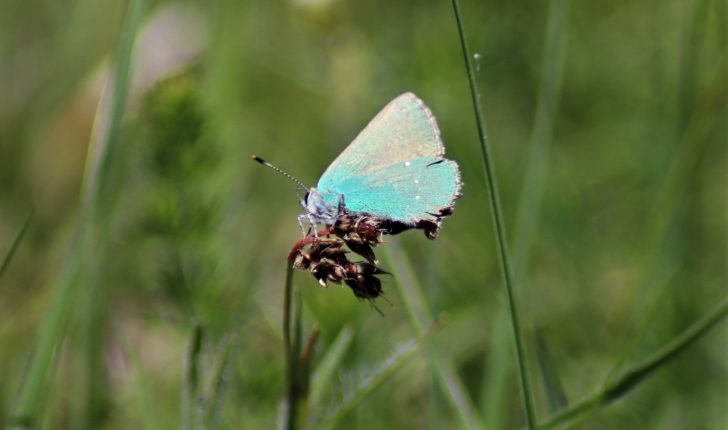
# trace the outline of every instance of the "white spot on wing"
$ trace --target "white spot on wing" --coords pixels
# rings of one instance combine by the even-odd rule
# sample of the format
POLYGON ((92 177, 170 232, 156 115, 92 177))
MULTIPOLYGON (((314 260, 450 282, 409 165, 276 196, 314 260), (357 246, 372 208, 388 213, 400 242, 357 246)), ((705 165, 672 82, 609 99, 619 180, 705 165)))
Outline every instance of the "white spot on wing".
POLYGON ((416 184, 420 183, 419 182, 419 180, 415 179, 414 182, 416 184))
POLYGON ((411 162, 407 161, 406 163, 405 161, 405 166, 408 167, 412 166, 411 165, 411 162))
POLYGON ((418 200, 420 199, 420 196, 416 196, 415 199, 418 200))

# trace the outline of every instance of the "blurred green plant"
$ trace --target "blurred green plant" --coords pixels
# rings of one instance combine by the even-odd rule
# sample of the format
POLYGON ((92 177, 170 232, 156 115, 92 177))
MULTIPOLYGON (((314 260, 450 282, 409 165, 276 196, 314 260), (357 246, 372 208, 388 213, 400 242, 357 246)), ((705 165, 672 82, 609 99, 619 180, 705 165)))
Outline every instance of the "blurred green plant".
POLYGON ((82 212, 63 270, 56 283, 55 297, 42 323, 33 356, 21 385, 12 414, 8 422, 10 428, 19 429, 35 427, 43 421, 39 413, 53 365, 71 315, 72 305, 78 299, 80 270, 84 265, 83 259, 89 256, 92 242, 98 238, 99 228, 95 223, 104 225, 103 220, 97 219, 102 209, 98 206, 107 185, 105 181, 118 145, 120 127, 126 108, 131 77, 132 54, 135 40, 144 15, 145 2, 141 0, 132 0, 127 9, 119 43, 113 63, 114 70, 108 86, 109 92, 102 97, 98 108, 86 165, 81 198, 82 212))
POLYGON ((215 237, 220 221, 220 203, 223 194, 215 194, 209 183, 215 180, 215 172, 219 165, 219 152, 205 132, 206 124, 199 95, 200 73, 199 69, 191 68, 179 72, 158 82, 146 95, 140 109, 140 116, 147 132, 141 151, 141 168, 145 173, 145 186, 140 189, 141 213, 138 237, 143 241, 150 240, 162 243, 163 262, 158 269, 160 288, 185 311, 189 318, 198 318, 200 313, 196 303, 200 295, 195 293, 217 282, 217 269, 220 258, 212 250, 210 240, 215 237))
MULTIPOLYGON (((484 185, 475 179, 480 164, 473 140, 473 126, 449 2, 332 2, 244 3, 222 0, 211 13, 207 3, 195 11, 211 24, 206 52, 192 66, 157 83, 141 102, 131 96, 127 128, 120 127, 130 82, 132 42, 138 33, 158 42, 160 33, 142 28, 143 2, 131 1, 121 31, 114 25, 117 2, 72 2, 60 9, 33 1, 0 11, 0 77, 8 96, 0 98, 0 240, 9 247, 0 274, 0 426, 54 428, 266 428, 292 421, 301 428, 517 428, 524 425, 523 409, 539 428, 582 427, 597 421, 602 428, 723 428, 726 393, 725 337, 715 332, 728 311, 725 299, 726 258, 725 237, 726 77, 725 2, 712 0, 664 4, 647 1, 580 4, 559 0, 543 3, 464 3, 460 25, 469 29, 471 85, 483 88, 477 119, 488 118, 493 166, 497 163, 501 202, 491 203, 500 225, 493 236, 485 219, 487 193, 494 197, 495 175, 484 185), (407 89, 416 92, 434 108, 450 156, 462 166, 467 192, 432 249, 405 234, 384 245, 384 266, 396 275, 383 286, 396 308, 383 318, 333 287, 322 292, 309 277, 282 279, 281 260, 298 234, 290 185, 258 179, 248 157, 259 150, 298 165, 312 179, 353 136, 382 102, 407 89), (43 144, 80 127, 78 101, 94 68, 116 45, 115 74, 99 105, 78 206, 64 212, 49 204, 63 167, 71 166, 68 147, 43 144), (503 272, 523 288, 507 290, 513 322, 523 321, 514 332, 498 296, 494 237, 498 239, 503 272), (18 232, 16 211, 35 205, 34 219, 18 232), (522 337, 516 367, 512 358, 513 333, 522 337), (519 402, 516 369, 520 369, 527 403, 519 402), (503 225, 515 221, 509 256, 503 225), (444 310, 451 319, 445 328, 433 319, 444 310), (35 346, 25 338, 42 321, 35 346), (55 274, 58 254, 66 261, 61 275, 55 274), (443 334, 430 340, 431 323, 443 334), (426 295, 418 279, 428 278, 426 295), (67 230, 77 232, 69 247, 67 230)), ((164 25, 181 26, 179 3, 154 5, 175 12, 164 25)), ((148 44, 157 58, 164 49, 148 44)))

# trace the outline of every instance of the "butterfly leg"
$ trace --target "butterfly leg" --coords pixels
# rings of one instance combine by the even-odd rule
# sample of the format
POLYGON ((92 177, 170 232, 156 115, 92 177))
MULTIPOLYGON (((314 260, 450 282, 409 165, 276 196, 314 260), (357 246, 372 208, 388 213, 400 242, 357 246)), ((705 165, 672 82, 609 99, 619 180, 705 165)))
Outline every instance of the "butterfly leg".
POLYGON ((315 222, 311 214, 302 214, 298 216, 298 222, 301 229, 303 238, 305 238, 310 235, 312 231, 315 238, 318 239, 317 232, 315 228, 315 222), (304 228, 303 223, 304 221, 308 221, 309 225, 308 231, 304 228))
POLYGON ((313 230, 313 234, 316 240, 318 240, 318 233, 316 229, 316 224, 315 222, 312 214, 308 213, 307 216, 309 223, 309 235, 313 230))
MULTIPOLYGON (((297 218, 300 229, 301 229, 303 238, 307 237, 308 234, 304 228, 303 224, 303 220, 308 220, 308 218, 306 215, 302 214, 297 217, 297 218)), ((309 226, 309 230, 310 232, 310 228, 309 226)))

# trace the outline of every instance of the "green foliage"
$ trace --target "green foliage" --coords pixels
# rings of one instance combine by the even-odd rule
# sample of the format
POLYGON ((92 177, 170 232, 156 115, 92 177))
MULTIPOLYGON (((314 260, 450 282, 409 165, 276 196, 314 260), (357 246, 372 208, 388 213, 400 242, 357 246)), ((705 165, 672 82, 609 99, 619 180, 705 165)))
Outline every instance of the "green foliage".
POLYGON ((217 154, 213 147, 204 141, 204 120, 198 93, 199 81, 192 72, 172 76, 155 85, 145 97, 140 113, 148 127, 150 136, 147 143, 149 154, 148 166, 158 180, 176 184, 193 185, 199 181, 200 177, 214 168, 217 160, 217 154))
POLYGON ((145 173, 145 185, 138 190, 137 198, 142 202, 139 232, 135 237, 141 241, 160 241, 162 253, 167 256, 158 269, 159 285, 169 297, 178 300, 183 307, 189 309, 197 298, 193 291, 203 289, 216 281, 218 258, 210 246, 220 222, 219 203, 222 196, 209 186, 219 164, 218 150, 205 131, 205 119, 199 95, 199 72, 188 70, 163 79, 145 94, 139 114, 146 132, 140 150, 140 170, 145 173))
POLYGON ((461 9, 500 195, 503 227, 495 234, 477 132, 456 22, 450 2, 323 1, 154 3, 133 26, 124 18, 127 2, 10 2, 0 13, 0 273, 0 427, 30 424, 49 429, 204 428, 272 428, 284 423, 293 360, 298 360, 300 414, 315 428, 525 428, 526 422, 517 371, 528 366, 535 414, 541 428, 725 428, 726 380, 726 254, 727 16, 725 1, 541 2, 462 2, 461 9), (413 232, 387 238, 378 250, 387 301, 376 301, 384 316, 337 285, 323 290, 309 274, 297 270, 286 283, 286 256, 301 234, 296 218, 301 211, 295 184, 249 159, 258 154, 310 186, 383 105, 404 91, 413 91, 433 109, 450 159, 459 162, 465 183, 462 196, 434 243, 413 232), (516 361, 496 242, 498 234, 510 247, 514 299, 521 322, 523 361, 516 361), (118 79, 103 88, 100 70, 112 58, 118 79), (283 331, 284 307, 298 308, 287 320, 283 331), (138 57, 129 57, 135 36, 138 57))

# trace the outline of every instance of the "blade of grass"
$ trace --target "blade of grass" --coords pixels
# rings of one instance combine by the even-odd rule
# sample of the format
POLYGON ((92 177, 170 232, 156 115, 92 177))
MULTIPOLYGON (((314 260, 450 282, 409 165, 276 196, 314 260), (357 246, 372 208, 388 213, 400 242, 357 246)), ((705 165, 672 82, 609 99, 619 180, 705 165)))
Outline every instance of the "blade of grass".
MULTIPOLYGON (((390 239, 387 247, 381 247, 384 259, 391 262, 390 266, 397 268, 394 279, 400 289, 403 300, 413 323, 419 334, 423 334, 423 328, 427 322, 433 320, 422 287, 417 281, 410 263, 405 256, 396 240, 390 239)), ((455 370, 454 364, 450 360, 443 362, 437 354, 431 354, 432 366, 439 384, 447 396, 449 401, 461 418, 464 425, 470 429, 484 429, 483 421, 455 370)))
POLYGON ((390 262, 390 267, 396 268, 396 276, 392 277, 400 290, 405 307, 418 334, 422 334, 434 319, 428 303, 423 289, 415 277, 413 268, 401 249, 398 242, 394 237, 387 241, 388 246, 379 248, 386 261, 390 262))
MULTIPOLYGON (((656 300, 647 317, 646 317, 636 335, 625 349, 605 379, 601 386, 600 390, 606 390, 618 374, 624 364, 638 345, 640 341, 647 332, 647 330, 663 305, 668 296, 670 283, 666 282, 660 297, 656 300)), ((599 403, 593 403, 590 408, 586 410, 580 415, 568 423, 567 428, 578 428, 578 426, 590 420, 594 413, 598 412, 599 403)), ((550 411, 553 413, 560 411, 550 411)))
POLYGON ((347 324, 339 333, 325 354, 313 375, 312 380, 312 386, 310 396, 310 404, 314 407, 318 405, 321 400, 326 389, 329 385, 331 380, 337 371, 345 353, 351 344, 353 337, 353 328, 347 324))
POLYGON ((561 90, 563 64, 565 52, 567 22, 570 0, 552 0, 549 10, 537 107, 531 139, 531 146, 524 184, 518 207, 518 213, 514 230, 513 265, 513 272, 518 280, 527 266, 531 240, 537 227, 544 182, 548 172, 548 153, 554 134, 554 124, 558 108, 559 97, 561 90))
POLYGON ((55 297, 40 328, 35 350, 25 377, 21 385, 15 407, 9 421, 10 428, 29 428, 38 419, 36 413, 57 348, 63 336, 77 289, 77 276, 90 226, 100 193, 100 181, 111 160, 111 154, 118 139, 118 132, 126 106, 131 76, 131 63, 134 41, 142 20, 145 0, 131 0, 123 23, 120 42, 116 53, 113 78, 113 91, 109 96, 105 93, 99 103, 91 138, 89 157, 86 162, 81 199, 82 203, 81 215, 67 259, 58 280, 55 297))
POLYGON ((484 429, 486 428, 481 417, 470 396, 467 389, 458 375, 455 365, 450 357, 441 358, 436 354, 432 354, 433 366, 437 379, 449 398, 450 403, 453 405, 460 418, 467 429, 484 429))
MULTIPOLYGON (((625 349, 605 379, 600 390, 605 390, 619 373, 624 364, 638 346, 640 341, 647 332, 650 325, 657 316, 660 310, 667 299, 670 288, 679 268, 676 267, 664 283, 662 288, 662 292, 651 308, 641 325, 635 337, 625 349)), ((584 414, 583 420, 588 419, 591 414, 596 411, 596 406, 591 412, 584 414)))
POLYGON ((481 384, 480 409, 487 429, 499 429, 504 427, 503 423, 505 416, 503 412, 508 400, 508 396, 506 392, 506 382, 513 370, 513 363, 511 358, 510 341, 510 327, 506 308, 501 306, 497 309, 491 331, 492 335, 488 346, 489 352, 485 358, 483 380, 481 384))
MULTIPOLYGON (((428 243, 427 248, 428 248, 427 257, 425 264, 426 270, 423 283, 424 284, 423 293, 427 302, 432 305, 432 311, 431 315, 438 315, 442 313, 441 304, 440 271, 439 258, 441 247, 433 243, 428 243)), ((428 399, 426 427, 422 430, 439 430, 445 426, 443 410, 442 405, 448 404, 448 400, 444 391, 440 388, 436 373, 442 364, 438 362, 431 367, 432 371, 427 384, 427 389, 430 394, 428 399)), ((432 363, 439 361, 439 357, 441 349, 437 339, 432 339, 428 346, 429 352, 428 360, 432 363)))
POLYGON ((480 100, 480 95, 475 74, 466 40, 465 31, 458 0, 452 0, 466 67, 470 85, 484 167, 486 184, 488 188, 497 240, 501 268, 504 281, 504 287, 510 313, 515 347, 516 359, 518 365, 519 375, 526 418, 529 429, 534 430, 537 424, 531 384, 524 349, 518 307, 515 297, 515 281, 512 274, 508 251, 507 239, 493 163, 489 148, 485 123, 480 100))
MULTIPOLYGON (((680 206, 679 202, 684 196, 689 185, 687 180, 696 168, 707 143, 709 133, 718 118, 718 114, 725 104, 727 91, 726 82, 723 78, 726 72, 726 62, 724 56, 712 74, 712 78, 700 96, 690 117, 668 173, 663 182, 651 211, 652 216, 645 218, 656 221, 647 223, 637 244, 635 255, 636 266, 641 268, 641 283, 648 283, 648 274, 653 272, 662 248, 661 244, 669 232, 668 228, 680 206)), ((653 305, 635 337, 627 345, 602 385, 600 392, 608 390, 623 364, 634 350, 667 297, 670 281, 664 283, 663 291, 653 305)), ((601 403, 595 401, 590 407, 580 414, 579 419, 585 422, 601 403)), ((670 277, 676 276, 677 269, 670 277)))
POLYGON ((643 267, 647 273, 657 262, 662 249, 661 242, 667 234, 668 229, 675 216, 665 216, 665 214, 675 214, 679 209, 680 202, 688 192, 689 179, 699 167, 700 160, 709 140, 710 132, 719 120, 719 115, 728 101, 728 83, 725 78, 728 71, 728 59, 724 56, 716 66, 709 81, 696 104, 692 114, 688 119, 677 149, 667 174, 661 185, 644 227, 635 249, 635 259, 638 267, 643 267))
POLYGON ((293 390, 295 374, 296 361, 293 354, 291 340, 291 330, 292 298, 293 293, 292 288, 293 266, 289 263, 287 267, 284 289, 283 336, 285 360, 285 370, 287 387, 288 405, 286 428, 291 430, 292 412, 291 410, 293 407, 290 402, 293 390))
POLYGON ((685 21, 680 40, 680 59, 678 73, 678 98, 677 102, 678 110, 675 125, 675 131, 678 136, 686 129, 693 109, 697 94, 697 90, 701 68, 700 54, 701 50, 698 47, 705 34, 706 27, 705 23, 708 16, 710 0, 695 0, 685 4, 687 10, 683 11, 685 21))
POLYGON ((160 422, 155 414, 154 402, 150 396, 150 391, 146 383, 150 378, 146 375, 138 358, 124 331, 121 321, 113 317, 113 324, 122 348, 131 376, 133 390, 135 394, 134 401, 136 408, 141 413, 142 427, 146 430, 153 430, 162 429, 160 422))
MULTIPOLYGON (((515 279, 523 279, 523 274, 527 267, 533 235, 537 228, 543 192, 543 185, 548 172, 548 153, 554 134, 554 126, 561 89, 568 13, 570 6, 570 0, 552 0, 550 4, 544 48, 537 106, 531 138, 531 148, 522 192, 520 196, 514 233, 513 263, 515 279)), ((509 353, 507 346, 508 338, 503 330, 508 325, 508 312, 498 312, 495 318, 494 333, 486 360, 487 371, 483 374, 481 412, 488 422, 488 428, 500 428, 502 425, 500 421, 502 406, 507 397, 505 393, 505 381, 510 372, 511 364, 507 357, 509 353)))
POLYGON ((200 414, 201 399, 199 389, 200 374, 199 361, 202 350, 203 336, 203 330, 202 326, 199 322, 195 322, 193 326, 188 349, 185 376, 185 382, 183 404, 183 423, 182 428, 186 430, 199 428, 201 423, 200 414))
POLYGON ((314 358, 315 353, 314 348, 318 340, 321 331, 320 324, 314 324, 307 341, 301 352, 299 360, 299 366, 297 386, 297 399, 298 404, 297 409, 297 428, 305 428, 309 418, 310 402, 309 397, 311 382, 311 364, 314 358))
POLYGON ((405 365, 407 361, 415 355, 429 340, 433 336, 439 331, 446 322, 446 318, 440 317, 433 325, 428 328, 418 340, 414 341, 402 352, 388 360, 388 364, 381 369, 367 382, 363 383, 361 389, 357 390, 354 395, 341 404, 336 409, 323 424, 316 427, 327 430, 333 430, 347 414, 351 412, 355 407, 371 393, 385 382, 395 373, 405 365))
POLYGON ((220 422, 221 412, 224 400, 224 394, 229 381, 229 374, 232 361, 232 352, 235 339, 231 334, 223 339, 223 346, 212 382, 212 387, 209 400, 206 405, 206 414, 205 421, 207 425, 206 429, 211 430, 217 430, 220 426, 220 422))
MULTIPOLYGON (((293 341, 290 345, 287 366, 288 381, 286 425, 286 430, 294 430, 302 427, 305 423, 305 419, 301 421, 301 413, 306 413, 306 408, 301 408, 300 399, 300 357, 302 346, 302 299, 300 293, 296 291, 294 315, 295 321, 295 325, 293 333, 293 341)), ((286 331, 290 331, 290 324, 285 323, 286 319, 290 320, 290 310, 292 287, 287 277, 286 306, 287 311, 284 315, 284 335, 286 335, 286 331)), ((290 332, 288 336, 290 341, 290 332)), ((292 273, 292 265, 290 269, 292 273)))
POLYGON ((558 374, 555 362, 548 347, 548 344, 542 329, 537 326, 535 332, 537 357, 541 372, 545 394, 550 412, 554 413, 567 407, 568 405, 568 400, 558 374))
POLYGON ((18 247, 28 228, 34 212, 31 211, 26 220, 23 226, 14 240, 0 268, 0 280, 3 276, 18 247))
MULTIPOLYGON (((727 90, 725 77, 726 69, 725 57, 722 57, 712 73, 712 77, 694 105, 694 110, 690 116, 669 170, 659 190, 651 211, 651 215, 646 218, 653 221, 647 223, 637 244, 635 255, 636 266, 641 268, 641 283, 648 283, 648 274, 652 273, 660 255, 663 250, 661 244, 669 232, 668 227, 680 209, 680 203, 686 192, 690 178, 697 167, 708 140, 708 136, 727 100, 727 90)), ((653 305, 635 337, 628 344, 603 383, 600 391, 608 390, 623 364, 634 350, 666 299, 669 291, 670 281, 664 283, 663 291, 653 305)), ((602 402, 595 402, 579 416, 579 421, 586 421, 602 402)), ((670 277, 674 277, 677 270, 670 277)))
POLYGON ((293 290, 292 289, 293 266, 289 264, 287 267, 285 284, 284 287, 284 303, 283 326, 283 333, 284 347, 286 358, 286 360, 291 360, 293 356, 292 354, 291 333, 290 335, 291 325, 292 301, 293 290))
POLYGON ((608 385, 598 392, 556 415, 549 418, 539 425, 539 429, 550 429, 590 412, 593 407, 607 404, 621 397, 631 390, 653 373, 673 359, 707 333, 728 315, 728 299, 726 299, 704 317, 688 328, 662 348, 623 373, 608 385))

